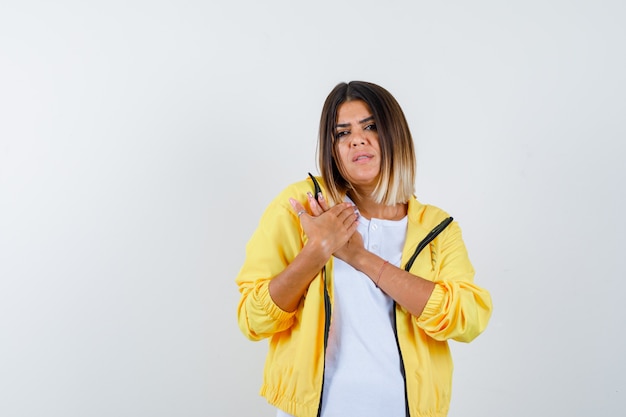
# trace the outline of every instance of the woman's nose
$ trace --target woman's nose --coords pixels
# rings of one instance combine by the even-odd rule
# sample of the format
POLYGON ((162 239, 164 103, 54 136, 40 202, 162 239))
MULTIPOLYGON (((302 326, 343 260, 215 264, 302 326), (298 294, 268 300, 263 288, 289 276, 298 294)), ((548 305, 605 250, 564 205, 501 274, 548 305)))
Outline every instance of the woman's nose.
POLYGON ((357 132, 353 132, 351 145, 353 146, 357 146, 361 144, 361 145, 366 143, 366 139, 363 131, 358 131, 357 132))

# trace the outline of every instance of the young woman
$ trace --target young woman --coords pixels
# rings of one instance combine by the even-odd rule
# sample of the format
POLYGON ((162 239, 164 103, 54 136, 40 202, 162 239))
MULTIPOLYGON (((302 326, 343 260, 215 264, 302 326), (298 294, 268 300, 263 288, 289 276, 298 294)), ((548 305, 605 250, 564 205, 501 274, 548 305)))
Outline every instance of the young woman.
POLYGON ((399 104, 387 90, 372 83, 356 81, 338 84, 327 97, 322 112, 319 135, 319 163, 322 175, 290 185, 268 206, 247 246, 245 262, 236 280, 242 295, 237 309, 240 329, 251 340, 270 338, 261 394, 278 409, 278 417, 355 416, 365 417, 446 416, 450 404, 452 365, 447 340, 470 342, 486 328, 492 307, 489 293, 473 283, 474 273, 457 223, 441 209, 418 202, 414 196, 415 156, 411 134, 399 104))

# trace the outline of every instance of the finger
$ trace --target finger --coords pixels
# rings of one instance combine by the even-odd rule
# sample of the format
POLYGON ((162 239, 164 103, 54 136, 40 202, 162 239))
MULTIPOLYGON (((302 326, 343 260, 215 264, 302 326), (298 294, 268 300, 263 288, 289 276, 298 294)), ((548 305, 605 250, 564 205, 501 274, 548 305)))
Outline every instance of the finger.
POLYGON ((308 213, 302 204, 298 201, 290 197, 289 201, 293 209, 296 214, 296 216, 300 218, 300 216, 304 215, 308 215, 308 213))
POLYGON ((336 205, 329 209, 328 211, 332 213, 336 216, 340 216, 343 211, 351 209, 354 210, 352 211, 356 210, 356 206, 355 206, 351 203, 345 202, 336 205))
POLYGON ((354 233, 358 233, 357 231, 358 223, 359 225, 358 219, 352 223, 348 228, 347 232, 351 237, 354 233))
POLYGON ((357 207, 349 203, 344 203, 345 205, 337 215, 337 216, 340 220, 345 222, 346 220, 351 219, 351 221, 354 221, 357 217, 358 219, 358 211, 357 207))
POLYGON ((330 209, 330 205, 329 207, 328 203, 321 192, 320 191, 317 195, 317 200, 319 204, 324 211, 328 211, 330 209))
POLYGON ((307 195, 308 200, 313 216, 318 216, 324 213, 324 211, 315 198, 312 193, 308 192, 307 195))
POLYGON ((340 218, 340 220, 342 220, 345 227, 350 228, 353 226, 351 225, 357 225, 359 217, 357 213, 355 212, 344 212, 340 218))

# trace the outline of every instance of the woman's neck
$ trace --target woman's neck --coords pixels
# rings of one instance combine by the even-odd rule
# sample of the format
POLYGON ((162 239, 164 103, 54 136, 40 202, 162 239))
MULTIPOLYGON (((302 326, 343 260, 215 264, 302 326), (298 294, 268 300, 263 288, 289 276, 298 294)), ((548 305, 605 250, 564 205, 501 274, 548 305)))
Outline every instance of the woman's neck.
POLYGON ((349 196, 358 208, 361 215, 368 219, 374 218, 386 220, 399 220, 403 218, 407 215, 408 205, 409 204, 403 203, 392 205, 386 205, 375 202, 372 198, 353 195, 349 195, 349 196))

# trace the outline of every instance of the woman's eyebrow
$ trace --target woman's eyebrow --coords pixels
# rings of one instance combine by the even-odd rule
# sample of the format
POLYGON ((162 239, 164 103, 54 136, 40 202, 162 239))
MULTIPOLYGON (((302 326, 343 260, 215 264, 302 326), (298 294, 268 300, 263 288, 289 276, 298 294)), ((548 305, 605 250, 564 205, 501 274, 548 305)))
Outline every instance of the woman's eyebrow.
MULTIPOLYGON (((358 124, 362 124, 368 122, 375 119, 373 115, 359 121, 358 124)), ((336 127, 338 128, 342 128, 349 127, 352 125, 349 123, 346 123, 342 124, 337 124, 336 127)))

